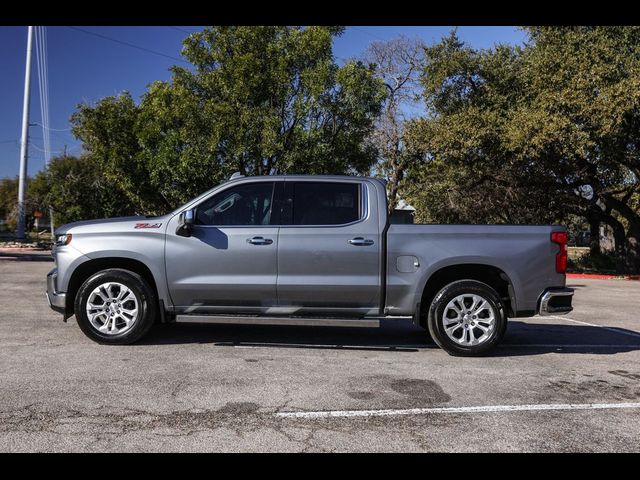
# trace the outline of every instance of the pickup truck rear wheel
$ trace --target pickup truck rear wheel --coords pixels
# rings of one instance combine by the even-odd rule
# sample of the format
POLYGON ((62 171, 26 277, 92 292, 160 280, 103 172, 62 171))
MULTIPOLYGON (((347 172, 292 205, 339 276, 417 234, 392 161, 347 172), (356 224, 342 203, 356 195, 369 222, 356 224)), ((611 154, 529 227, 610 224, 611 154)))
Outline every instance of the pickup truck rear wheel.
POLYGON ((147 333, 153 324, 156 314, 157 299, 154 291, 140 275, 124 269, 107 269, 94 274, 83 283, 78 292, 75 299, 75 312, 78 325, 87 336, 98 343, 111 344, 129 344, 138 340, 147 333))
POLYGON ((488 285, 474 280, 460 280, 448 284, 436 294, 429 309, 428 326, 429 332, 436 343, 451 355, 464 356, 476 356, 484 354, 496 345, 501 339, 506 329, 506 315, 500 298, 496 291, 488 285))

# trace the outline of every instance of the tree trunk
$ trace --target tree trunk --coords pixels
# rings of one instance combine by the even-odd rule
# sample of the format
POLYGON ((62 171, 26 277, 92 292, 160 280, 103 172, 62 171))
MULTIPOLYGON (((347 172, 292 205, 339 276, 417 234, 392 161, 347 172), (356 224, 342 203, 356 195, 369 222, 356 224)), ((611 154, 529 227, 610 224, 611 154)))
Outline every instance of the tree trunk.
MULTIPOLYGON (((640 273, 640 215, 635 211, 626 203, 611 196, 605 197, 605 203, 612 208, 618 211, 627 221, 629 226, 621 243, 622 246, 619 253, 624 255, 624 260, 621 273, 636 274, 640 273)), ((616 236, 616 251, 618 254, 618 239, 616 236)), ((617 222, 623 230, 625 229, 620 222, 617 222)))
POLYGON ((392 215, 397 205, 398 181, 398 173, 394 167, 394 169, 390 181, 389 190, 388 205, 389 215, 392 215))
POLYGON ((633 274, 640 274, 640 231, 634 229, 630 229, 625 240, 625 253, 626 273, 633 274))
POLYGON ((616 259, 616 272, 620 274, 626 273, 626 250, 625 246, 626 242, 626 236, 624 230, 624 226, 612 216, 607 216, 606 223, 612 227, 614 239, 614 248, 616 259))
POLYGON ((597 256, 601 254, 600 237, 600 218, 593 214, 589 216, 590 232, 590 239, 589 244, 590 252, 590 256, 597 256))

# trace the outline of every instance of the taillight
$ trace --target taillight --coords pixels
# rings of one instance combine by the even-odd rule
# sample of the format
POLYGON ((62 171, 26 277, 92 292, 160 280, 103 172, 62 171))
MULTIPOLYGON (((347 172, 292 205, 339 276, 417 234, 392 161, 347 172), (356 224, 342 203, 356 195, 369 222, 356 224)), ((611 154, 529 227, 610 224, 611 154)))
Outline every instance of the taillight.
POLYGON ((567 246, 568 236, 566 232, 551 232, 551 241, 559 245, 561 250, 556 254, 556 265, 555 263, 556 272, 564 274, 566 273, 568 253, 567 246))

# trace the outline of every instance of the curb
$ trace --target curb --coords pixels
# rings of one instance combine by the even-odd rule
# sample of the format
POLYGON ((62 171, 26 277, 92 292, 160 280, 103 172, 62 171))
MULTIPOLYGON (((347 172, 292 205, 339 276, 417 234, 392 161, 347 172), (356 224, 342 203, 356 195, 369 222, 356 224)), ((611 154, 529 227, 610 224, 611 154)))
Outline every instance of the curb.
POLYGON ((49 250, 39 250, 27 248, 0 248, 0 261, 41 261, 50 262, 54 261, 49 250))
POLYGON ((565 277, 570 278, 596 279, 604 280, 608 280, 612 279, 619 280, 633 280, 637 281, 640 280, 640 275, 614 275, 596 274, 574 273, 567 273, 565 277))
POLYGON ((0 247, 0 254, 20 253, 29 254, 41 254, 43 255, 50 254, 51 250, 43 249, 30 248, 26 247, 25 248, 17 247, 0 247))
POLYGON ((8 256, 0 255, 0 261, 18 261, 41 262, 52 262, 54 261, 53 257, 49 257, 41 255, 34 255, 12 256, 8 256))

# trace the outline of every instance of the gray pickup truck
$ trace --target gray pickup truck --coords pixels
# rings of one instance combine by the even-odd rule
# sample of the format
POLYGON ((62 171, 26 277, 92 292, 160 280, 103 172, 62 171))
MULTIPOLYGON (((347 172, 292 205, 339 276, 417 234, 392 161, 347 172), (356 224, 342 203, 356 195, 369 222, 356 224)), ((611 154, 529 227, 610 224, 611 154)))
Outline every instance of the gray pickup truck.
POLYGON ((287 176, 243 177, 239 176, 203 194, 173 212, 159 217, 129 217, 71 223, 58 228, 53 254, 57 265, 47 276, 47 296, 50 306, 66 319, 74 314, 83 333, 99 343, 130 344, 145 335, 155 321, 294 325, 377 326, 381 320, 410 320, 427 329, 437 344, 453 355, 481 355, 497 344, 505 333, 508 318, 571 312, 573 291, 565 287, 567 233, 562 226, 458 225, 390 224, 384 183, 376 178, 332 176, 287 176))

